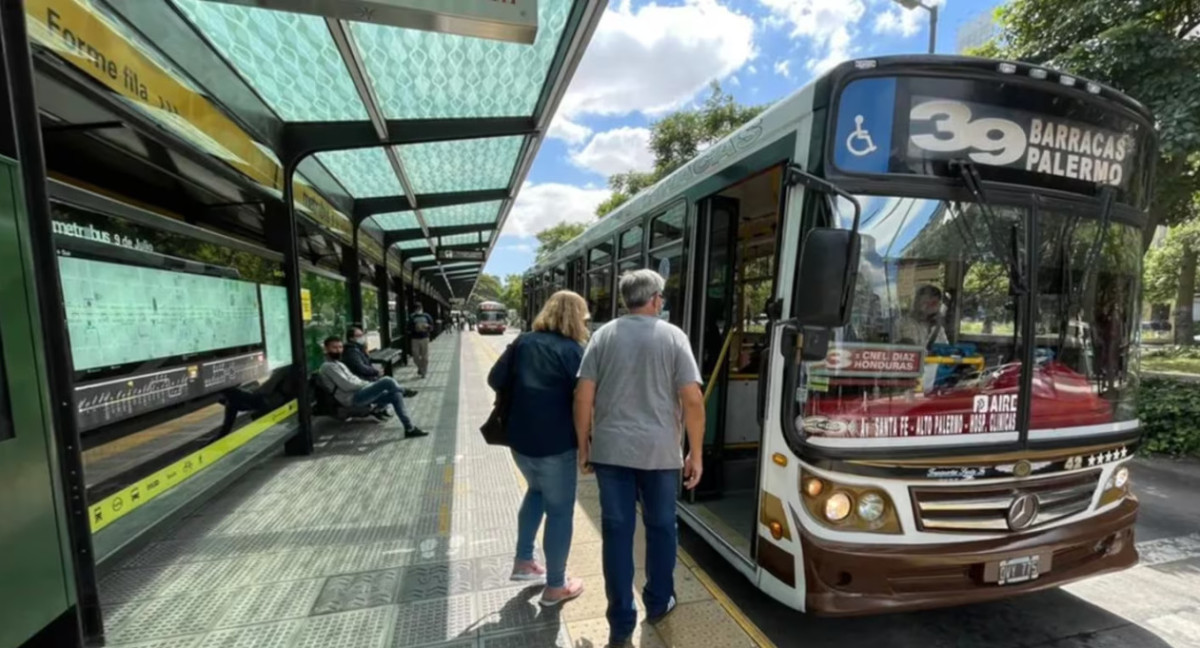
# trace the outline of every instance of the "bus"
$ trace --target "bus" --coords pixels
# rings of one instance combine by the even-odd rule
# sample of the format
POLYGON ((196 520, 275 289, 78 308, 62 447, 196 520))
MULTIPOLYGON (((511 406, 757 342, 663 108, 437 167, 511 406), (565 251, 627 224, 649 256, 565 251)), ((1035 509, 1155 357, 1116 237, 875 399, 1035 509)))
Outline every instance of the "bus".
POLYGON ((694 491, 680 491, 677 515, 766 594, 795 609, 829 615, 859 615, 994 600, 1128 567, 1138 561, 1132 535, 1137 511, 1128 462, 1139 444, 1137 343, 1142 246, 1157 146, 1152 117, 1141 104, 1101 84, 1029 64, 949 56, 900 56, 847 61, 789 96, 590 227, 524 275, 528 319, 553 291, 568 288, 584 295, 597 325, 622 315, 616 279, 629 269, 652 268, 666 279, 661 317, 687 332, 704 379, 707 426, 702 449, 705 477, 694 491))
POLYGON ((508 307, 501 303, 492 301, 483 301, 477 307, 477 329, 480 334, 494 334, 501 335, 505 333, 508 314, 508 307))

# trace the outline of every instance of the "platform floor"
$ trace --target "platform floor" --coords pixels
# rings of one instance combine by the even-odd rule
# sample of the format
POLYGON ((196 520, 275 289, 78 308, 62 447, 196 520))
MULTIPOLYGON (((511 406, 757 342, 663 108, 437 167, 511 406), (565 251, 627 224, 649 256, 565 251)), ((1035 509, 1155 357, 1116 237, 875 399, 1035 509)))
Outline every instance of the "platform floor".
MULTIPOLYGON (((399 379, 422 393, 410 401, 410 414, 431 436, 405 440, 398 422, 322 425, 316 453, 306 458, 276 457, 253 470, 181 524, 169 530, 100 580, 108 645, 147 648, 265 648, 548 647, 599 648, 608 642, 600 558, 599 507, 594 479, 581 481, 569 573, 586 578, 587 592, 581 598, 549 612, 535 605, 540 588, 509 582, 517 512, 524 488, 507 450, 484 445, 478 431, 493 401, 484 376, 509 338, 481 338, 474 333, 444 335, 432 345, 429 378, 414 381, 412 367, 402 369, 399 379)), ((754 629, 685 555, 676 571, 680 608, 658 628, 641 623, 635 645, 717 648, 762 645, 754 629)))

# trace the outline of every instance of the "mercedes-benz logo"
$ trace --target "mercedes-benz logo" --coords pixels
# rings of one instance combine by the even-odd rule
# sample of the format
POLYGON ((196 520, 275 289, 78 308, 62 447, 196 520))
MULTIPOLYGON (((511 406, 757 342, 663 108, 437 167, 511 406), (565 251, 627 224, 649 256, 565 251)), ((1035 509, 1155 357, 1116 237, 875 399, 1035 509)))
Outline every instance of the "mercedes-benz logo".
POLYGON ((1014 531, 1025 529, 1033 523, 1039 513, 1039 501, 1035 495, 1026 493, 1018 495, 1013 501, 1008 510, 1007 517, 1007 523, 1009 528, 1014 531))

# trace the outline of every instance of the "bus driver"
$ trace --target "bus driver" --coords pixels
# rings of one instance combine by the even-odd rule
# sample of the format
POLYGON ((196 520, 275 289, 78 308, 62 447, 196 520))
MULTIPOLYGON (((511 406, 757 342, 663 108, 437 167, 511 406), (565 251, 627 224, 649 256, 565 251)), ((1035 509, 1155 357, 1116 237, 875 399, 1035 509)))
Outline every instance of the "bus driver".
POLYGON ((927 349, 935 344, 947 344, 948 340, 945 332, 942 309, 943 301, 943 292, 933 285, 926 284, 917 288, 911 308, 898 320, 895 341, 902 344, 920 345, 927 349))

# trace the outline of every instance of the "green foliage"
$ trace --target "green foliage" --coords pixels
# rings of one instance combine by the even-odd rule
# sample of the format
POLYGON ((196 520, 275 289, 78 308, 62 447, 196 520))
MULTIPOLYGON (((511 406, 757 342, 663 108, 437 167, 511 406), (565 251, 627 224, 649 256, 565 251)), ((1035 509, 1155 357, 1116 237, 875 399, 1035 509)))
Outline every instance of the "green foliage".
POLYGON ((586 224, 580 223, 570 223, 564 221, 537 234, 539 245, 535 259, 540 263, 546 259, 555 251, 586 230, 586 224))
POLYGON ((1194 220, 1170 229, 1162 246, 1150 249, 1146 255, 1144 277, 1144 296, 1147 303, 1166 303, 1174 301, 1176 297, 1181 267, 1187 250, 1200 250, 1200 220, 1194 220))
POLYGON ((1200 456, 1200 387, 1197 383, 1169 379, 1147 378, 1142 381, 1138 389, 1137 398, 1138 415, 1143 427, 1145 451, 1175 455, 1191 455, 1200 456))
POLYGON ((1180 223, 1194 217, 1193 199, 1200 190, 1200 39, 1191 34, 1200 26, 1200 4, 1193 0, 1146 0, 1132 1, 1092 0, 1012 0, 997 11, 1001 36, 973 53, 1042 64, 1106 83, 1144 103, 1155 114, 1160 151, 1152 216, 1164 225, 1180 223))
POLYGON ((714 144, 760 114, 767 106, 740 106, 731 95, 725 93, 717 82, 711 84, 711 93, 702 106, 682 109, 666 116, 651 126, 650 147, 655 157, 655 168, 650 172, 629 171, 612 176, 608 181, 613 194, 596 209, 597 217, 604 217, 642 190, 651 186, 671 173, 705 149, 714 144))
POLYGON ((505 278, 501 301, 510 309, 515 310, 519 313, 523 312, 523 276, 516 274, 511 274, 505 278))

